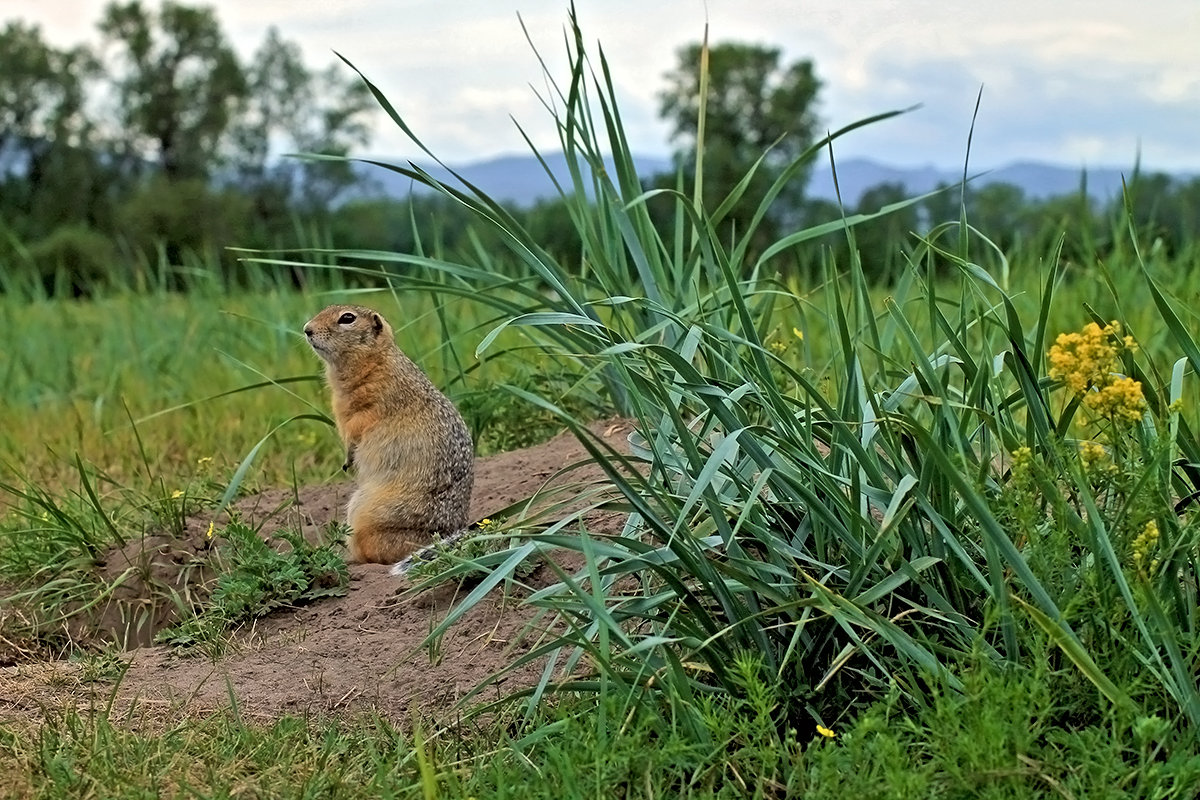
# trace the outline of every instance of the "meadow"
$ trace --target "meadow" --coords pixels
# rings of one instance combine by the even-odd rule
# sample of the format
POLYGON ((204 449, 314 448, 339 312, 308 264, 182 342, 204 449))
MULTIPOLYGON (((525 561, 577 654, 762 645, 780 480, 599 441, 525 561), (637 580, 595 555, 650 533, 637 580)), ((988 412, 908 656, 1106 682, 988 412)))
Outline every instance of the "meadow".
MULTIPOLYGON (((903 270, 886 286, 869 280, 857 255, 841 263, 810 249, 832 231, 853 242, 860 215, 793 232, 759 250, 751 229, 729 238, 720 222, 740 196, 709 209, 682 191, 642 190, 601 58, 593 74, 577 38, 574 70, 553 105, 576 184, 566 188, 586 270, 566 270, 496 202, 469 190, 436 185, 506 245, 462 260, 421 253, 313 252, 311 265, 250 253, 244 269, 300 269, 313 276, 308 291, 120 293, 87 301, 5 295, 0 455, 5 511, 0 527, 0 585, 16 589, 0 607, 0 635, 24 661, 52 654, 81 661, 97 702, 0 723, 0 796, 787 797, 1194 797, 1200 785, 1200 691, 1196 683, 1200 454, 1193 394, 1200 355, 1195 262, 1157 247, 1123 218, 1113 220, 1113 249, 1085 264, 1062 258, 1062 244, 1085 234, 1065 229, 1059 240, 1002 253, 963 216, 910 241, 903 270), (577 433, 609 475, 628 520, 619 535, 592 536, 577 516, 448 561, 437 582, 481 575, 432 637, 537 554, 577 553, 584 566, 526 600, 560 623, 521 662, 551 656, 542 682, 481 717, 397 727, 379 718, 286 718, 264 725, 230 711, 201 719, 126 720, 109 714, 103 699, 122 670, 114 649, 30 622, 14 598, 43 610, 98 586, 89 565, 118 537, 138 536, 237 490, 327 481, 342 460, 326 416, 317 365, 297 331, 317 307, 348 296, 379 306, 395 325, 400 343, 462 407, 484 452, 528 444, 564 427, 577 433), (583 424, 609 412, 635 420, 632 456, 606 448, 583 424), (665 235, 648 208, 667 202, 674 222, 665 235)), ((757 206, 765 217, 787 171, 757 206)), ((821 157, 852 125, 801 158, 821 157)))

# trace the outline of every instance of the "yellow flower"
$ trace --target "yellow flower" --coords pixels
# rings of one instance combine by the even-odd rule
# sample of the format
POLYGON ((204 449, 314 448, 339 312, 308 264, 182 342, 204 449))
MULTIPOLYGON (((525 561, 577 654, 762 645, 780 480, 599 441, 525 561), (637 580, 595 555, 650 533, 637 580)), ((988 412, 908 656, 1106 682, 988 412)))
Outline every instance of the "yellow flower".
POLYGON ((787 343, 780 341, 773 341, 768 344, 768 347, 777 354, 781 354, 788 349, 787 343))
POLYGON ((215 523, 211 520, 206 534, 206 538, 212 539, 214 535, 215 523))
POLYGON ((181 490, 176 490, 171 494, 171 499, 177 499, 183 496, 184 492, 181 490))
POLYGON ((828 738, 832 738, 837 735, 830 729, 818 724, 816 727, 816 732, 822 736, 828 738))
POLYGON ((793 327, 792 332, 795 337, 803 342, 804 336, 803 332, 799 328, 793 327))
POLYGON ((1133 423, 1141 419, 1145 409, 1145 401, 1140 382, 1116 373, 1120 351, 1136 349, 1136 344, 1130 336, 1121 337, 1121 323, 1114 321, 1103 328, 1093 322, 1085 326, 1081 332, 1060 334, 1048 352, 1049 374, 1052 379, 1059 380, 1075 395, 1084 396, 1084 403, 1097 414, 1112 421, 1133 423))
POLYGON ((1140 382, 1124 377, 1119 377, 1102 387, 1098 387, 1096 391, 1088 394, 1084 401, 1087 406, 1101 416, 1115 421, 1136 422, 1142 418, 1146 405, 1140 382))
POLYGON ((1085 469, 1089 469, 1095 464, 1106 458, 1107 454, 1106 448, 1098 442, 1091 440, 1079 441, 1079 453, 1081 461, 1085 469))
MULTIPOLYGON (((1102 329, 1094 322, 1085 326, 1081 332, 1061 333, 1048 351, 1049 374, 1052 379, 1061 380, 1073 394, 1082 394, 1089 386, 1106 382, 1116 363, 1119 349, 1111 343, 1111 338, 1120 335, 1120 324, 1114 321, 1102 329)), ((1132 337, 1124 337, 1123 344, 1127 347, 1133 346, 1132 337)))
MULTIPOLYGON (((1141 533, 1136 537, 1131 546, 1135 564, 1139 570, 1143 567, 1143 563, 1148 555, 1153 551, 1159 541, 1159 530, 1155 520, 1150 520, 1144 527, 1141 533)), ((1157 561, 1151 563, 1151 570, 1156 566, 1157 561)))
POLYGON ((213 458, 211 457, 202 457, 197 460, 197 466, 202 466, 208 463, 212 462, 213 458))

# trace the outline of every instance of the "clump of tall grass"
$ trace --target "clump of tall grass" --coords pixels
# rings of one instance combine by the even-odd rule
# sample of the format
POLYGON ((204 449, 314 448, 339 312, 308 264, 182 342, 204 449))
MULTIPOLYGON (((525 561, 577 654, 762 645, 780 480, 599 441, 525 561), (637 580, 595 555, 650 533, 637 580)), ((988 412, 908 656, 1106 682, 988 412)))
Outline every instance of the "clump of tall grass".
MULTIPOLYGON (((630 516, 620 535, 599 536, 560 525, 454 569, 491 572, 443 623, 442 630, 536 551, 574 550, 585 565, 527 600, 558 617, 557 632, 516 663, 551 656, 534 700, 552 686, 640 692, 665 687, 676 708, 694 709, 709 691, 744 692, 735 664, 749 651, 779 690, 783 719, 809 732, 889 692, 918 705, 931 679, 955 690, 964 658, 1017 663, 1046 638, 1100 696, 1091 713, 1141 708, 1185 721, 1193 736, 1200 728, 1200 700, 1195 675, 1196 528, 1188 519, 1200 476, 1197 442, 1181 405, 1185 376, 1200 363, 1200 350, 1139 257, 1138 266, 1168 336, 1163 347, 1184 356, 1168 366, 1125 344, 1124 335, 1149 336, 1120 318, 1101 338, 1115 349, 1108 369, 1139 383, 1142 403, 1118 415, 1087 403, 1096 382, 1076 392, 1046 364, 1054 338, 1061 261, 1050 251, 1036 299, 1012 294, 1004 256, 962 218, 922 238, 889 296, 879 303, 855 256, 846 264, 825 263, 825 308, 810 307, 776 278, 792 251, 832 231, 843 230, 854 254, 854 226, 872 217, 851 216, 790 233, 756 253, 749 243, 789 178, 857 127, 884 121, 888 113, 847 126, 817 143, 785 170, 761 199, 744 196, 750 175, 713 209, 677 190, 645 191, 639 182, 605 58, 590 59, 574 17, 567 44, 572 67, 566 87, 549 78, 547 98, 572 177, 561 189, 582 244, 580 273, 564 269, 497 203, 473 186, 442 183, 415 166, 380 164, 455 199, 496 231, 526 274, 492 268, 485 252, 472 264, 414 254, 340 252, 340 259, 385 262, 388 278, 432 290, 473 297, 506 317, 477 347, 483 353, 506 328, 525 328, 545 351, 584 362, 615 405, 638 422, 631 456, 607 447, 567 413, 560 416, 606 470, 630 516), (794 326, 796 341, 823 334, 821 361, 798 359, 771 337, 794 326), (756 202, 752 226, 729 239, 721 224, 730 207, 756 202), (671 203, 675 222, 664 234, 651 222, 648 203, 671 203), (1099 451, 1111 455, 1113 471, 1098 473, 1099 451), (933 280, 948 264, 957 278, 933 280)), ((397 125, 421 144, 382 92, 368 85, 397 125)), ((543 397, 513 390, 535 407, 555 410, 543 397)), ((1102 329, 1110 321, 1083 309, 1102 329)))

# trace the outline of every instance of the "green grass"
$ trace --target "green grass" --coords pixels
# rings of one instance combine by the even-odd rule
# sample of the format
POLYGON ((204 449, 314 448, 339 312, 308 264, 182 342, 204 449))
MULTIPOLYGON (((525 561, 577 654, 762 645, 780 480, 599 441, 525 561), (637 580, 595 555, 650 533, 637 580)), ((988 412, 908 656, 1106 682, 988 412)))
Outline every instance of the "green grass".
MULTIPOLYGON (((486 454, 537 427, 513 422, 525 414, 490 389, 503 379, 558 396, 574 379, 550 369, 532 353, 499 366, 475 358, 472 351, 491 317, 467 300, 439 302, 422 293, 380 291, 353 295, 343 292, 311 296, 288 291, 251 295, 116 295, 94 301, 46 300, 31 302, 16 296, 0 296, 0 323, 9 334, 0 375, 5 391, 0 400, 0 480, 60 488, 77 483, 75 455, 101 469, 110 488, 140 481, 161 481, 172 491, 228 470, 277 424, 302 411, 328 412, 322 371, 299 330, 325 304, 351 299, 374 304, 393 321, 399 343, 464 409, 486 454), (238 391, 270 380, 280 385, 260 390, 238 391)), ((328 478, 336 467, 336 435, 326 426, 310 422, 287 427, 272 445, 287 456, 260 460, 257 475, 265 486, 328 478)))
MULTIPOLYGON (((564 674, 599 693, 651 686, 686 702, 714 691, 736 697, 745 692, 732 666, 740 653, 752 652, 789 692, 785 702, 798 715, 817 721, 837 708, 861 709, 897 687, 911 704, 920 704, 930 677, 959 691, 964 661, 982 652, 996 667, 1025 663, 1032 637, 1047 637, 1085 680, 1093 717, 1112 707, 1183 719, 1190 737, 1200 734, 1200 696, 1195 687, 1196 526, 1173 507, 1197 490, 1195 416, 1180 399, 1186 377, 1200 364, 1192 318, 1157 282, 1155 257, 1143 258, 1132 235, 1118 265, 1088 264, 1089 275, 1069 276, 1056 248, 1014 265, 965 220, 929 232, 883 299, 869 284, 858 260, 826 264, 824 287, 799 301, 774 278, 794 249, 840 228, 854 251, 854 227, 873 218, 862 214, 794 232, 756 252, 753 226, 726 240, 720 222, 736 203, 755 203, 761 221, 793 171, 860 125, 886 122, 888 114, 836 131, 786 169, 762 198, 744 197, 748 179, 712 210, 677 191, 644 192, 636 176, 604 58, 590 60, 578 29, 567 45, 574 69, 564 86, 547 75, 547 90, 572 178, 566 197, 589 269, 581 276, 562 266, 499 205, 478 191, 451 189, 406 166, 389 167, 468 206, 536 281, 492 303, 501 318, 477 350, 505 353, 498 336, 525 328, 547 351, 584 362, 615 405, 637 418, 639 471, 587 434, 571 413, 527 392, 531 404, 560 413, 608 470, 631 520, 619 536, 564 535, 564 524, 451 569, 451 574, 491 571, 434 633, 434 637, 538 550, 567 549, 582 555, 585 566, 529 599, 559 620, 562 632, 522 660, 555 655, 530 703, 540 699, 564 674), (1086 389, 1099 393, 1113 369, 1138 379, 1146 403, 1128 418, 1092 409, 1049 370, 1048 354, 1057 334, 1087 320, 1117 319, 1143 346, 1125 349, 1086 389), (1088 470, 1079 453, 1079 437, 1103 440, 1127 481, 1113 482, 1088 470), (1170 564, 1145 572, 1130 555, 1152 521, 1162 533, 1170 564), (803 359, 784 358, 772 339, 795 328, 809 347, 803 359), (651 200, 673 204, 674 226, 664 232, 647 211, 651 200), (1018 461, 1033 477, 1022 495, 1013 474, 1018 461), (1022 529, 1012 510, 1040 510, 1022 529), (1071 566, 1058 569, 1045 543, 1071 566)), ((513 270, 406 254, 345 254, 340 259, 370 258, 413 271, 416 284, 453 296, 472 288, 483 297, 513 270), (421 277, 431 270, 444 277, 442 286, 421 277)), ((383 94, 371 87, 396 124, 413 135, 383 94)))
POLYGON ((369 716, 349 721, 287 718, 268 724, 245 722, 235 712, 175 721, 155 715, 118 718, 102 710, 87 714, 69 710, 26 732, 0 728, 0 797, 272 796, 283 797, 608 798, 873 797, 884 798, 1191 798, 1200 787, 1200 760, 1164 718, 1111 716, 1092 724, 1063 724, 1070 713, 1054 696, 1062 681, 1072 677, 1044 669, 995 671, 981 663, 967 671, 961 692, 934 685, 923 708, 907 709, 895 694, 843 724, 833 724, 832 737, 797 733, 782 715, 778 699, 749 659, 741 661, 746 698, 715 698, 701 703, 697 726, 673 725, 666 716, 607 697, 565 695, 542 708, 531 722, 443 731, 420 723, 414 735, 369 716))

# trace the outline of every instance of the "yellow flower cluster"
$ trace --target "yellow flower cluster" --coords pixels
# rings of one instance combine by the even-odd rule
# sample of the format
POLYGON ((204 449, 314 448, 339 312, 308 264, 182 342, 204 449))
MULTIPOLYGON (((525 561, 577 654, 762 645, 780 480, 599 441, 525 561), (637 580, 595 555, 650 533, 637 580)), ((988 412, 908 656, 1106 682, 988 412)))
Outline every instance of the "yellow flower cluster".
POLYGON ((1145 407, 1145 401, 1140 382, 1114 373, 1121 350, 1131 350, 1137 347, 1131 336, 1121 337, 1120 322, 1114 321, 1103 328, 1093 322, 1084 327, 1082 331, 1060 334, 1049 350, 1050 378, 1061 381, 1075 395, 1085 395, 1083 403, 1100 415, 1114 421, 1135 422, 1141 418, 1145 407))
MULTIPOLYGON (((1150 520, 1144 527, 1142 531, 1134 540, 1131 547, 1136 566, 1141 569, 1147 555, 1153 551, 1159 541, 1159 530, 1155 520, 1150 520)), ((1156 563, 1152 561, 1151 568, 1155 567, 1156 563)))
POLYGON ((1142 418, 1145 408, 1145 401, 1140 383, 1127 377, 1118 377, 1085 398, 1085 404, 1103 417, 1117 421, 1132 423, 1142 418))
POLYGON ((1085 440, 1079 442, 1079 451, 1080 459, 1085 469, 1089 469, 1095 464, 1104 460, 1107 455, 1107 449, 1101 444, 1093 440, 1085 440))
MULTIPOLYGON (((1091 385, 1103 383, 1115 365, 1119 349, 1112 343, 1111 338, 1120 335, 1121 328, 1119 322, 1114 321, 1104 328, 1093 322, 1085 326, 1081 332, 1064 333, 1059 335, 1049 351, 1050 377, 1062 380, 1074 394, 1082 394, 1091 385)), ((1126 336, 1123 341, 1124 347, 1131 348, 1135 346, 1132 337, 1126 336)))

